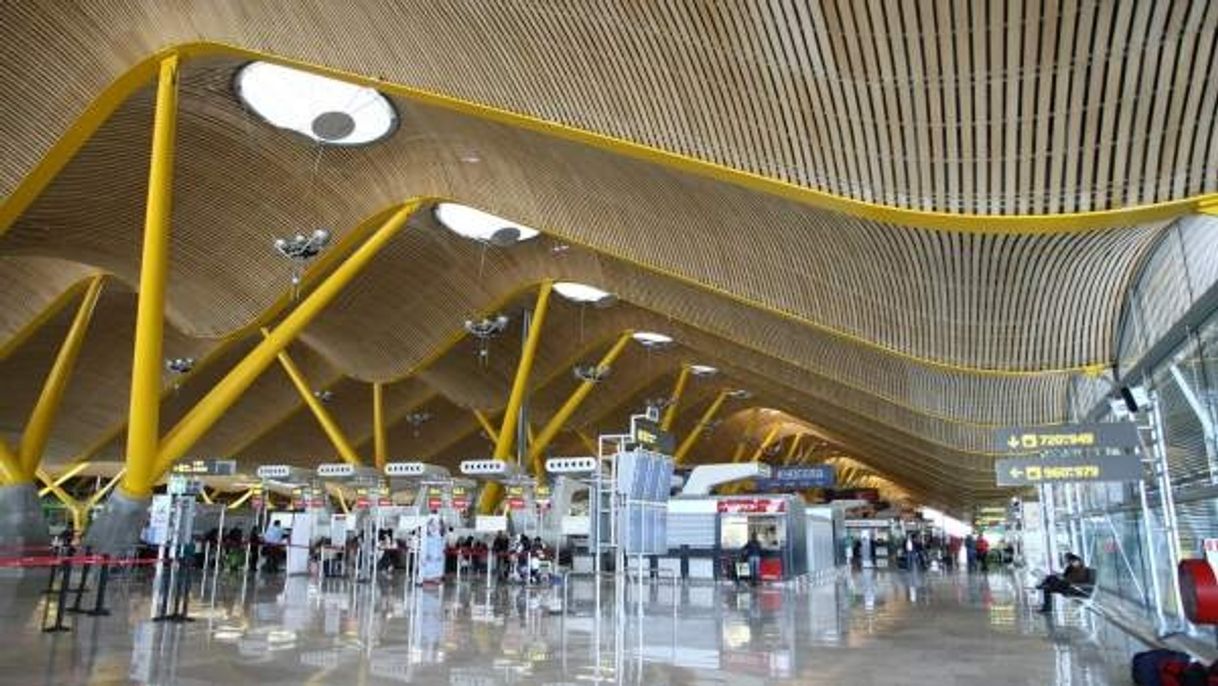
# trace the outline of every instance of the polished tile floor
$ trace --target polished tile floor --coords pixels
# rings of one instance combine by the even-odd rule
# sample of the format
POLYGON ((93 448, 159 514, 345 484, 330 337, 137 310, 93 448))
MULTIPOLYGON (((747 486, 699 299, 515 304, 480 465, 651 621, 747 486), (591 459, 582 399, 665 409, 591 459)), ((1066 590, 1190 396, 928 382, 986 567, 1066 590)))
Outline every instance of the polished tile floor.
POLYGON ((593 582, 571 578, 567 611, 562 611, 562 590, 489 586, 477 579, 428 590, 407 589, 401 581, 384 580, 375 585, 305 579, 221 577, 212 603, 210 582, 191 607, 194 623, 153 623, 148 581, 116 581, 112 586, 113 615, 105 618, 73 617, 70 633, 48 634, 39 631, 48 605, 40 593, 44 580, 0 581, 0 683, 7 684, 479 684, 825 684, 890 686, 896 684, 1103 686, 1128 683, 1127 657, 1139 648, 1116 630, 1063 607, 1052 620, 1033 613, 1005 575, 950 576, 863 572, 811 586, 746 588, 692 584, 673 588, 667 580, 643 588, 641 609, 634 581, 619 591, 610 583, 602 584, 599 619, 593 582))

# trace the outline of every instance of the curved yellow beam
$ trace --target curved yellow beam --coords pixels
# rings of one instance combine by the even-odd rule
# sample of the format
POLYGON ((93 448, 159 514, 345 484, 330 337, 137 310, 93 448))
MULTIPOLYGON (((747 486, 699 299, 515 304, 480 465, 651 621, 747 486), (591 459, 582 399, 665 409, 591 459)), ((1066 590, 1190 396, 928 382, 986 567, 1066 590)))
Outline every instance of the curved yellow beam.
POLYGON ((1045 215, 1007 215, 937 212, 883 205, 829 193, 700 159, 506 110, 338 69, 214 41, 199 41, 171 46, 138 62, 103 90, 13 192, 0 211, 1 236, 114 110, 156 73, 156 66, 167 55, 176 54, 186 58, 225 56, 245 60, 263 60, 364 85, 411 100, 488 121, 547 135, 700 177, 707 178, 814 207, 895 226, 979 234, 1044 234, 1078 232, 1146 224, 1196 212, 1211 211, 1218 199, 1218 193, 1209 193, 1165 202, 1107 210, 1045 215))
POLYGON ((10 355, 43 326, 58 314, 82 292, 88 288, 97 275, 91 275, 82 278, 71 284, 66 288, 32 318, 28 321, 0 346, 0 361, 5 360, 10 355))

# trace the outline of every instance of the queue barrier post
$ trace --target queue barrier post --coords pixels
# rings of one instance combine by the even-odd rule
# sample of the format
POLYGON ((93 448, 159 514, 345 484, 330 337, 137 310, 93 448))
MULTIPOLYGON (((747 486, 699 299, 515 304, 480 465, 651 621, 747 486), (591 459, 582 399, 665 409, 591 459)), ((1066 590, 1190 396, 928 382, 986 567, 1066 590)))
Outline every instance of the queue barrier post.
POLYGON ((62 570, 57 602, 55 624, 50 627, 46 627, 42 630, 46 633, 66 632, 72 630, 63 624, 65 606, 67 601, 67 597, 69 582, 71 574, 71 560, 65 558, 61 564, 62 570))
MULTIPOLYGON (((41 594, 49 596, 59 592, 55 587, 55 582, 60 565, 56 564, 49 565, 50 572, 47 586, 41 594)), ((56 557, 62 557, 62 555, 56 550, 56 557)))
MULTIPOLYGON (((86 561, 82 561, 80 567, 80 574, 79 581, 75 590, 75 597, 72 607, 67 611, 76 614, 84 612, 82 605, 83 596, 86 590, 86 586, 90 567, 86 561)), ((86 548, 85 553, 86 560, 90 553, 90 549, 86 548)))
POLYGON ((101 565, 99 571, 98 584, 95 599, 94 607, 90 610, 86 611, 85 614, 96 617, 101 616, 108 616, 111 614, 109 609, 105 608, 105 597, 109 573, 109 556, 103 555, 101 559, 101 565))

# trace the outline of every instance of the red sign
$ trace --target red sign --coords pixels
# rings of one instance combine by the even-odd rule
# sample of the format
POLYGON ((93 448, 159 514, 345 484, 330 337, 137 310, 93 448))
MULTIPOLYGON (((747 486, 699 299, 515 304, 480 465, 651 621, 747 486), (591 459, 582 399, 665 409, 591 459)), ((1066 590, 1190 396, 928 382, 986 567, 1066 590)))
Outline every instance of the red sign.
POLYGON ((316 508, 320 508, 324 507, 324 500, 321 498, 314 498, 311 502, 311 507, 316 508))
POLYGON ((428 509, 433 511, 441 509, 443 503, 441 498, 428 498, 428 509))
POLYGON ((380 507, 385 507, 392 506, 392 499, 383 497, 379 499, 378 503, 380 507))
POLYGON ((777 513, 786 511, 786 501, 782 499, 760 498, 736 498, 732 499, 721 499, 717 501, 717 512, 722 513, 777 513))
POLYGON ((510 498, 508 501, 508 505, 510 509, 516 510, 520 510, 525 508, 525 502, 523 498, 510 498))
POLYGON ((355 504, 356 508, 362 509, 366 509, 370 506, 370 501, 365 497, 361 497, 356 500, 355 504))
POLYGON ((454 497, 451 502, 452 507, 457 510, 465 510, 468 508, 469 504, 468 500, 465 498, 454 497))

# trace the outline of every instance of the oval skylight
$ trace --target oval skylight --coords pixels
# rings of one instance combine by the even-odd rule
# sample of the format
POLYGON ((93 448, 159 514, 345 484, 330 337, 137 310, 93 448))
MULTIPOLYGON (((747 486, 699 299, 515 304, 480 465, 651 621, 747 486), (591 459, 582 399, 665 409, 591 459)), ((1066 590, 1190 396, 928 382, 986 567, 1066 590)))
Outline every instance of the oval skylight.
POLYGON ((633 334, 633 338, 640 343, 649 346, 665 345, 673 342, 673 338, 667 335, 655 332, 641 331, 633 334))
POLYGON ((555 282, 552 289, 563 297, 571 301, 579 303, 598 303, 609 299, 613 299, 613 295, 606 291, 589 285, 573 282, 555 282))
POLYGON ((696 364, 689 365, 690 372, 697 376, 710 376, 715 374, 719 371, 716 367, 708 365, 696 364))
POLYGON ((235 84, 238 97, 252 110, 272 125, 297 132, 316 142, 335 145, 360 145, 378 141, 393 131, 397 124, 397 115, 391 103, 380 93, 374 89, 267 62, 251 62, 239 71, 235 84))
POLYGON ((464 237, 502 247, 534 238, 540 233, 535 229, 518 224, 475 208, 455 203, 442 202, 436 205, 434 212, 436 219, 448 229, 464 237))

